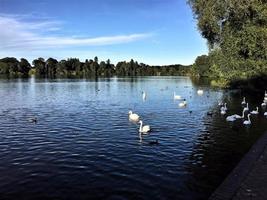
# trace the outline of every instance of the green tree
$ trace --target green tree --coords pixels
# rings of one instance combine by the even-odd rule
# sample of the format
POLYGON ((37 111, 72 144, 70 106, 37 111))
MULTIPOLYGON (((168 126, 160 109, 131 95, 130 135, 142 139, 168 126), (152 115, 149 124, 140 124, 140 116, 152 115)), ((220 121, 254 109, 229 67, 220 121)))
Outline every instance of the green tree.
POLYGON ((214 70, 221 73, 220 76, 231 81, 241 76, 244 78, 263 73, 267 73, 266 69, 267 61, 267 0, 251 0, 247 1, 233 0, 222 1, 214 0, 188 0, 198 22, 198 27, 203 37, 207 39, 210 49, 209 59, 211 66, 211 75, 215 75, 214 70))

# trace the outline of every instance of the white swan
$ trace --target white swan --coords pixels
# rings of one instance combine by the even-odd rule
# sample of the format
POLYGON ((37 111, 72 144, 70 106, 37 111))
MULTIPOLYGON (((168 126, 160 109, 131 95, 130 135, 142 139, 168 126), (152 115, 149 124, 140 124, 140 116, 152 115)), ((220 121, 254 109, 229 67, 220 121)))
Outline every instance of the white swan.
POLYGON ((264 102, 260 105, 263 107, 267 106, 266 105, 266 103, 264 102))
POLYGON ((142 133, 148 133, 150 130, 150 126, 148 125, 143 126, 143 123, 141 119, 139 122, 140 123, 139 132, 142 133))
POLYGON ((248 117, 248 120, 246 120, 242 123, 245 125, 250 125, 251 124, 250 115, 249 113, 247 117, 248 117))
POLYGON ((177 100, 180 100, 182 97, 180 95, 176 95, 175 91, 173 97, 173 98, 177 100))
POLYGON ((198 91, 197 89, 197 94, 199 95, 203 95, 204 91, 199 89, 198 91))
POLYGON ((244 108, 245 112, 249 111, 248 103, 247 102, 247 106, 244 108))
POLYGON ((232 122, 236 120, 237 119, 233 116, 235 115, 231 115, 231 116, 226 117, 226 121, 232 122))
POLYGON ((244 118, 245 111, 245 107, 242 112, 242 116, 241 116, 237 114, 231 115, 237 119, 241 119, 244 118))
POLYGON ((142 99, 145 100, 146 100, 146 92, 144 91, 142 91, 142 99))
POLYGON ((264 116, 267 116, 267 112, 264 112, 264 116))
POLYGON ((139 121, 140 117, 139 115, 134 113, 130 110, 129 113, 129 120, 134 121, 139 121))
POLYGON ((179 107, 185 107, 187 104, 186 99, 184 99, 183 102, 179 103, 179 107))
POLYGON ((256 107, 256 110, 251 111, 250 114, 257 114, 255 115, 259 114, 258 107, 256 107))
POLYGON ((226 114, 226 110, 222 109, 221 112, 222 115, 225 115, 226 114))
POLYGON ((221 107, 221 112, 222 110, 227 111, 227 106, 226 108, 227 102, 226 104, 225 102, 223 107, 221 107))
POLYGON ((243 99, 244 100, 240 103, 243 105, 246 105, 246 101, 244 96, 243 99))

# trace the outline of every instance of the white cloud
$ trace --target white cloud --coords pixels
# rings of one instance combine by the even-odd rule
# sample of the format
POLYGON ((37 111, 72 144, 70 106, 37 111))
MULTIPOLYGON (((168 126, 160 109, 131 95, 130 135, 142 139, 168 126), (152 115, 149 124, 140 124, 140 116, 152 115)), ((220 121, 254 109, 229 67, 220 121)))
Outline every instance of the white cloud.
POLYGON ((0 51, 9 51, 14 50, 14 51, 37 50, 43 50, 60 48, 64 47, 87 46, 101 46, 119 44, 132 42, 144 39, 150 37, 152 33, 141 33, 125 35, 119 35, 99 37, 89 38, 91 37, 58 36, 54 36, 57 30, 60 30, 62 23, 58 21, 42 21, 28 22, 24 20, 18 16, 6 15, 0 15, 0 25, 1 29, 0 34, 0 51))

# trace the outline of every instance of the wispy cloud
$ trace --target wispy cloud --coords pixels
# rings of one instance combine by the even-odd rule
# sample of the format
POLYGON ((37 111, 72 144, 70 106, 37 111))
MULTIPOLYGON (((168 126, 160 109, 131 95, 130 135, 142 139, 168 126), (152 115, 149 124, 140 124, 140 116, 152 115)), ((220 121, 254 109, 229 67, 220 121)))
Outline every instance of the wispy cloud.
POLYGON ((65 47, 86 46, 100 46, 120 44, 124 43, 128 43, 140 40, 151 37, 152 33, 136 33, 125 35, 117 35, 96 37, 92 38, 90 37, 64 36, 56 36, 58 30, 62 29, 62 22, 49 20, 37 21, 26 21, 18 16, 6 15, 0 15, 0 25, 1 29, 0 34, 0 51, 9 50, 23 51, 28 50, 43 50, 52 49, 65 47))

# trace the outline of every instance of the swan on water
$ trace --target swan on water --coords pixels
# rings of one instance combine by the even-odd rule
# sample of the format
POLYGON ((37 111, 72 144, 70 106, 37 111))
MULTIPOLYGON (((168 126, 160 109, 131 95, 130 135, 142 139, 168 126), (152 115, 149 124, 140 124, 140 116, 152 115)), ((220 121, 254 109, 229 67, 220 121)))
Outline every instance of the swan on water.
POLYGON ((233 116, 235 115, 231 115, 231 116, 226 117, 226 121, 232 122, 236 120, 237 119, 233 116))
POLYGON ((227 111, 227 105, 226 107, 227 103, 226 104, 225 102, 223 107, 221 107, 221 112, 222 110, 227 111))
POLYGON ((184 99, 183 102, 179 103, 179 107, 185 107, 187 104, 186 99, 184 99))
POLYGON ((204 91, 199 89, 198 91, 197 89, 197 94, 199 95, 203 95, 204 91))
POLYGON ((142 133, 148 133, 150 130, 150 126, 148 125, 143 126, 143 123, 141 119, 139 122, 140 123, 139 132, 142 133))
POLYGON ((250 114, 257 114, 255 115, 259 114, 258 107, 256 107, 256 110, 251 111, 250 114))
POLYGON ((146 96, 147 96, 145 91, 142 91, 142 99, 145 100, 146 100, 146 96))
POLYGON ((226 114, 226 110, 224 109, 222 109, 221 112, 222 115, 225 115, 226 114))
POLYGON ((245 97, 243 97, 243 101, 241 103, 242 105, 246 105, 246 101, 245 97))
POLYGON ((241 116, 237 114, 231 115, 226 118, 226 121, 234 121, 238 119, 244 118, 244 117, 245 112, 243 108, 242 116, 241 116))
POLYGON ((130 110, 128 114, 129 114, 129 120, 134 121, 139 121, 140 118, 138 114, 134 113, 130 110))
POLYGON ((250 125, 251 124, 250 115, 249 113, 247 116, 248 120, 246 120, 242 123, 245 125, 250 125))
POLYGON ((179 100, 182 98, 180 95, 176 95, 176 93, 174 91, 173 97, 174 99, 179 100))
POLYGON ((245 111, 245 107, 242 112, 242 116, 241 116, 237 114, 231 115, 237 119, 245 118, 244 117, 245 111))
POLYGON ((245 109, 244 107, 245 112, 249 111, 248 103, 247 102, 245 109))

